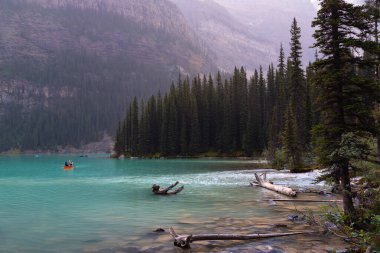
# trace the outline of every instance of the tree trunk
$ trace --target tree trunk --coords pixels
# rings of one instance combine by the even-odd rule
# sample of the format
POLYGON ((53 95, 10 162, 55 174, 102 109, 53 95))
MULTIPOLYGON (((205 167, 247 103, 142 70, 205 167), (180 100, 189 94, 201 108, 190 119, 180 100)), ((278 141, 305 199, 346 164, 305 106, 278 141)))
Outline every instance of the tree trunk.
POLYGON ((351 187, 350 183, 350 179, 348 167, 348 163, 346 163, 341 165, 340 172, 341 180, 341 184, 343 199, 343 206, 345 214, 352 218, 354 214, 355 210, 353 204, 351 187))
POLYGON ((379 170, 380 168, 380 134, 378 134, 377 137, 377 160, 379 163, 379 170))

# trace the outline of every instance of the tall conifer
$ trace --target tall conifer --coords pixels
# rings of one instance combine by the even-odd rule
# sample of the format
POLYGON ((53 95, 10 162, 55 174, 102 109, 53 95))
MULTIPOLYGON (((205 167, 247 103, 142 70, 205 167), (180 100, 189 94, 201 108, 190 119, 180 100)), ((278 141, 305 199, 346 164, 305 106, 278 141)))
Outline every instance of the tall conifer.
POLYGON ((360 31, 365 24, 358 14, 361 10, 357 7, 342 0, 326 0, 321 2, 321 7, 316 18, 313 22, 313 26, 317 28, 314 34, 316 41, 314 46, 318 48, 323 57, 314 64, 317 71, 316 76, 319 94, 318 98, 319 102, 319 109, 321 112, 321 119, 316 136, 320 160, 324 165, 331 166, 335 171, 339 172, 339 177, 343 194, 343 204, 345 213, 352 217, 354 214, 354 209, 350 184, 350 177, 349 172, 351 157, 345 152, 340 151, 344 148, 344 137, 351 133, 356 134, 370 130, 370 111, 366 105, 364 98, 369 97, 375 92, 374 87, 370 84, 357 77, 355 62, 360 62, 360 56, 352 54, 355 45, 360 45, 360 31))

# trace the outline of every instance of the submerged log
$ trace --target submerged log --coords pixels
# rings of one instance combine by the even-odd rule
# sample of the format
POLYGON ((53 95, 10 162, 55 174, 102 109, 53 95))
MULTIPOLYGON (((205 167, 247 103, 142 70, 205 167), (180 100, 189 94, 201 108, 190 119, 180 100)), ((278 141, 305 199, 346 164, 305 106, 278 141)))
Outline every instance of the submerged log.
POLYGON ((165 188, 162 188, 158 185, 154 184, 152 187, 152 192, 158 195, 163 195, 176 194, 180 192, 184 189, 184 185, 172 191, 169 191, 173 188, 178 185, 179 182, 178 181, 173 184, 165 188))
POLYGON ((297 192, 287 187, 276 185, 273 184, 266 179, 266 173, 264 173, 261 175, 260 176, 256 173, 254 173, 254 174, 256 178, 256 182, 253 183, 255 183, 259 186, 288 196, 295 197, 297 194, 297 192))
POLYGON ((181 248, 190 248, 190 243, 197 241, 221 240, 247 240, 260 239, 278 237, 303 234, 309 233, 313 232, 294 232, 282 233, 278 233, 258 234, 260 233, 243 235, 233 234, 207 234, 191 235, 193 234, 187 235, 180 235, 175 232, 173 228, 170 228, 170 233, 174 240, 174 245, 181 248))

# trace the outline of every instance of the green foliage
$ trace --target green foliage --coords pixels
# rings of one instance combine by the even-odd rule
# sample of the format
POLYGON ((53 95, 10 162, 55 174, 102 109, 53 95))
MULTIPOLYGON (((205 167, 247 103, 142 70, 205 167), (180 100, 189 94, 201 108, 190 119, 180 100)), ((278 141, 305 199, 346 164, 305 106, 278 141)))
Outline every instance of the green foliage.
POLYGON ((288 161, 286 151, 282 149, 277 149, 275 152, 274 157, 271 163, 273 169, 275 169, 279 170, 284 169, 288 161))
POLYGON ((353 162, 359 160, 367 160, 370 153, 370 144, 371 134, 367 132, 348 132, 343 134, 342 134, 340 143, 337 149, 333 151, 330 155, 330 160, 344 159, 353 162))
POLYGON ((380 217, 378 214, 374 214, 369 210, 364 211, 353 220, 343 212, 336 206, 326 206, 322 208, 322 214, 320 218, 317 223, 323 226, 327 224, 327 229, 331 232, 340 237, 344 237, 348 241, 356 246, 361 248, 364 251, 368 246, 372 246, 374 250, 380 250, 379 237, 380 239, 380 217), (346 223, 347 219, 352 222, 346 223), (333 224, 334 226, 330 225, 333 224))
POLYGON ((298 126, 297 126, 295 117, 292 110, 292 106, 289 104, 285 117, 285 124, 282 139, 283 146, 285 153, 287 157, 289 169, 293 172, 298 172, 302 166, 300 146, 298 130, 298 126))

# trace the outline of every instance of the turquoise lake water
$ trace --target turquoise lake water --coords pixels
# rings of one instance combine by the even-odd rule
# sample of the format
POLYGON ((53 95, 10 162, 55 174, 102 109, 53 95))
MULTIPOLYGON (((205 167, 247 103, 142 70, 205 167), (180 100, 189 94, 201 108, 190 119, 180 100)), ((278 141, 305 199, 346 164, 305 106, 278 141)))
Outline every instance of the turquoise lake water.
MULTIPOLYGON (((183 252, 173 247, 171 237, 166 233, 157 233, 151 232, 157 228, 167 229, 172 226, 180 233, 211 233, 227 231, 247 232, 261 221, 265 223, 272 220, 287 220, 283 208, 273 207, 259 200, 275 196, 270 192, 260 188, 253 188, 248 186, 253 177, 255 164, 248 161, 218 160, 116 160, 100 155, 87 157, 50 155, 37 156, 0 156, 0 252, 183 252), (157 196, 151 193, 151 184, 169 185, 176 181, 186 186, 183 192, 173 196, 157 196), (74 160, 75 168, 70 171, 63 171, 63 162, 69 159, 74 160)), ((267 176, 281 184, 307 186, 311 184, 313 175, 292 175, 285 173, 274 173, 267 176)), ((256 245, 246 243, 218 244, 212 247, 201 243, 189 252, 220 252, 221 246, 225 251, 249 249, 256 245)), ((280 247, 285 239, 268 241, 280 247)), ((316 243, 320 240, 314 239, 310 243, 316 243)))

